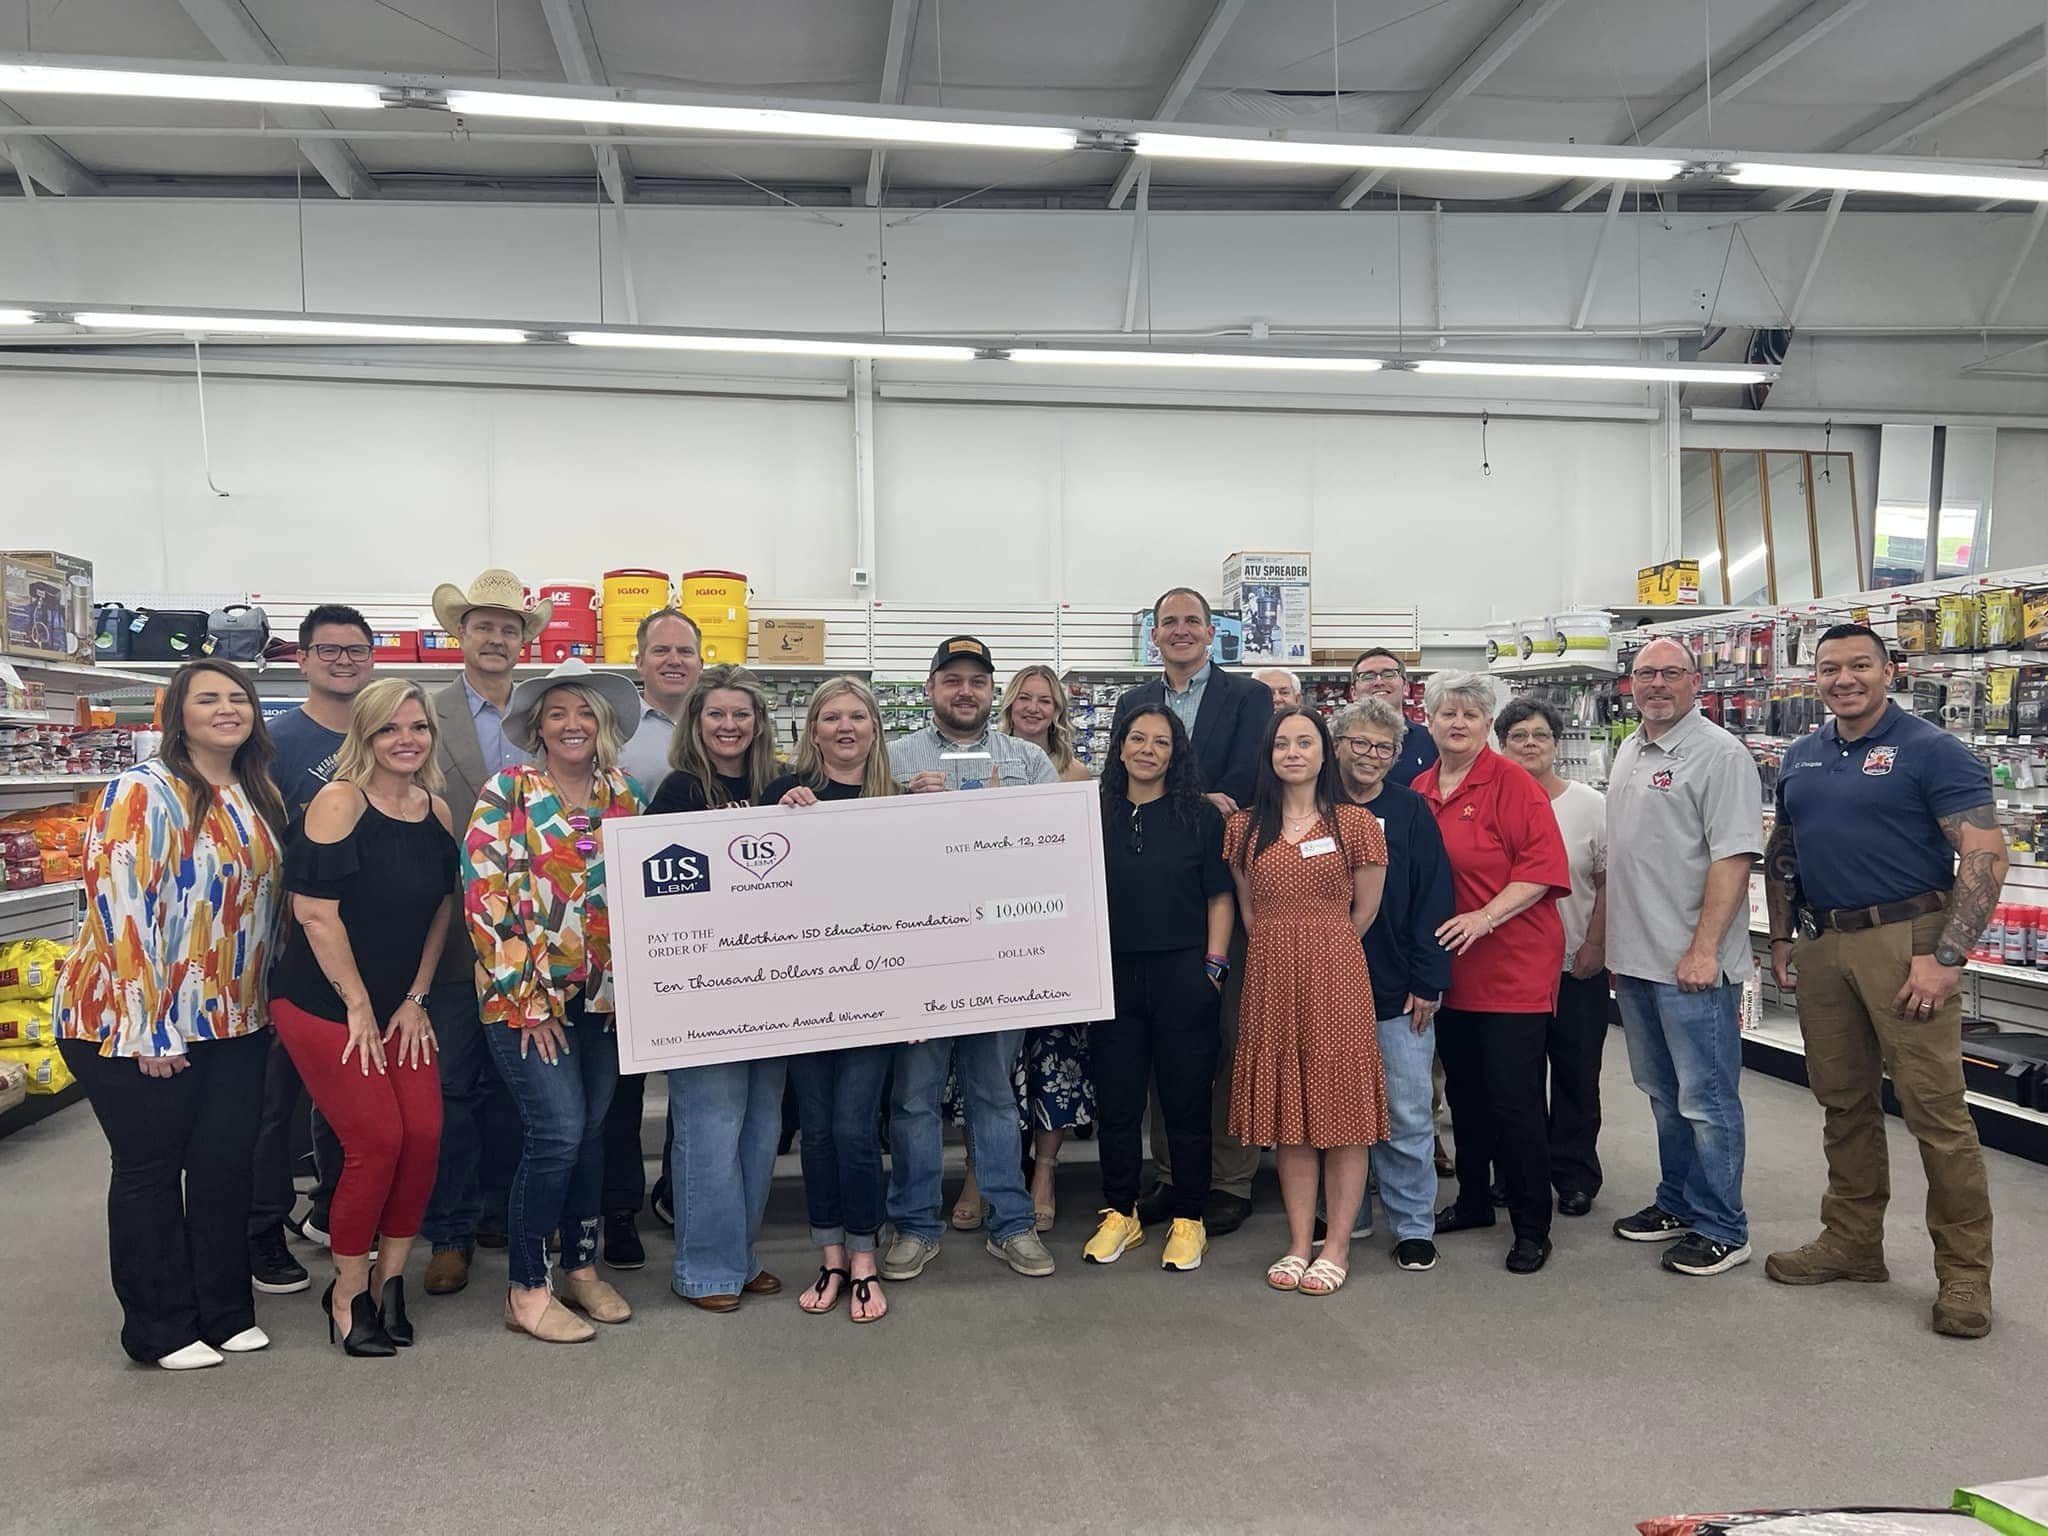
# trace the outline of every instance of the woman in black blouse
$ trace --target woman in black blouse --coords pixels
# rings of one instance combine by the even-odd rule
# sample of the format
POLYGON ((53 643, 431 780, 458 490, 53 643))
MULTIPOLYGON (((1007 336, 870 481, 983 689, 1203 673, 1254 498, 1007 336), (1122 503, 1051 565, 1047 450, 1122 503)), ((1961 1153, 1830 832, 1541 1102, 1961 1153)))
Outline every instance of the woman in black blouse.
MULTIPOLYGON (((850 1317, 855 1324, 876 1321, 888 1311, 877 1272, 876 1237, 885 1216, 885 1187, 880 1140, 881 1105, 894 1047, 870 1046, 806 1053, 789 1058, 789 1075, 798 1095, 802 1164, 811 1237, 821 1250, 820 1274, 798 1299, 803 1310, 818 1316, 836 1309, 843 1284, 851 1288, 850 1317)), ((792 771, 768 786, 766 802, 795 808, 831 801, 894 795, 901 791, 890 768, 877 705, 866 687, 850 677, 827 680, 812 695, 792 771)))
POLYGON ((644 814, 652 815, 765 804, 762 792, 779 767, 766 695, 757 674, 739 665, 723 664, 704 669, 686 700, 683 717, 672 735, 669 758, 671 772, 662 780, 644 814))
MULTIPOLYGON (((1116 1018, 1089 1027, 1089 1050, 1096 1091, 1105 1208, 1083 1259, 1106 1265, 1145 1240, 1136 1209, 1148 1084, 1156 1077, 1174 1168, 1207 1168, 1211 1153, 1211 1098, 1220 1050, 1220 998, 1233 919, 1232 880, 1223 858, 1223 818, 1203 795, 1199 767, 1184 728, 1170 711, 1156 704, 1128 714, 1113 735, 1101 779, 1105 864, 1116 1018)), ((1206 1193, 1200 1180, 1173 1184, 1172 1224, 1161 1260, 1163 1269, 1198 1268, 1208 1240, 1201 1216, 1206 1193)))
POLYGON ((323 1298, 333 1337, 353 1356, 388 1356, 415 1339, 404 1303, 403 1272, 436 1178, 443 1105, 425 1001, 456 911, 453 891, 459 859, 448 806, 438 795, 434 712, 419 684, 387 678, 357 693, 332 781, 314 797, 286 853, 286 881, 297 920, 272 979, 271 1019, 312 1097, 343 1143, 345 1162, 331 1207, 330 1238, 337 1274, 323 1298))

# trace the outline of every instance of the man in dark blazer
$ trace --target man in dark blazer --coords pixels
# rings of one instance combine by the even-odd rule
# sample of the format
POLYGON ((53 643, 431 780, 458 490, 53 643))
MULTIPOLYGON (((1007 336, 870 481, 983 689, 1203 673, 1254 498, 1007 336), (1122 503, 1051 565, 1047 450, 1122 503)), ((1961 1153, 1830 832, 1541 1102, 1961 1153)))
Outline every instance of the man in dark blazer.
MULTIPOLYGON (((1114 715, 1118 724, 1139 707, 1163 706, 1179 717, 1191 738, 1208 797, 1226 816, 1252 801, 1262 754, 1268 750, 1274 706, 1271 690, 1255 678, 1228 671, 1212 662, 1213 616, 1206 596, 1187 587, 1167 591, 1154 605, 1154 637, 1163 661, 1163 677, 1135 686, 1120 697, 1114 715)), ((1234 929, 1222 1002, 1222 1047, 1212 1101, 1212 1161, 1203 1223, 1211 1237, 1236 1230, 1251 1212, 1251 1183, 1259 1164, 1259 1148, 1246 1146, 1228 1133, 1227 1126, 1246 936, 1238 924, 1234 929)), ((1139 1216, 1148 1226, 1166 1219, 1174 1174, 1167 1157, 1164 1121, 1155 1093, 1151 1108, 1153 1149, 1160 1180, 1139 1203, 1139 1216)))
MULTIPOLYGON (((429 999, 444 1101, 444 1121, 436 1186, 420 1230, 433 1250, 423 1285, 431 1295, 462 1290, 480 1231, 504 1232, 505 1200, 518 1156, 518 1125, 502 1080, 491 1066, 478 1006, 475 952, 459 913, 457 929, 450 933, 429 999)), ((519 656, 550 616, 546 603, 529 610, 518 578, 504 570, 489 570, 464 590, 445 583, 434 592, 433 608, 444 629, 462 645, 463 675, 431 695, 444 796, 459 829, 465 829, 482 787, 491 777, 526 758, 506 737, 504 716, 519 656)))

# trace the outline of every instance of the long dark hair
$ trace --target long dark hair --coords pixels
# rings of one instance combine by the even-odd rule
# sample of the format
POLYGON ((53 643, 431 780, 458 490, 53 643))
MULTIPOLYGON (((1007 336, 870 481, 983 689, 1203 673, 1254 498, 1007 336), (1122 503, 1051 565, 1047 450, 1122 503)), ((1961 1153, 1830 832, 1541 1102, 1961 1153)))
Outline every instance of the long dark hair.
POLYGON ((1280 726, 1296 716, 1312 721, 1321 745, 1323 765, 1315 782, 1315 801, 1341 854, 1345 853, 1337 806, 1351 803, 1342 784, 1328 727, 1319 713, 1304 704, 1277 709, 1268 725, 1252 803, 1253 836, 1245 838, 1239 849, 1238 864, 1247 870, 1259 855, 1282 835, 1284 786, 1273 769, 1273 748, 1280 726))
POLYGON ((669 759, 672 770, 695 779, 707 808, 725 808, 732 799, 714 768, 702 740, 701 721, 710 693, 721 690, 740 692, 747 697, 755 713, 754 733, 746 757, 745 769, 750 801, 757 804, 778 767, 770 705, 757 674, 737 664, 722 664, 703 669, 686 700, 684 714, 673 735, 669 759))
POLYGON ((1115 728, 1100 777, 1100 790, 1105 816, 1128 798, 1129 776, 1122 759, 1122 750, 1133 723, 1148 716, 1164 719, 1170 732, 1171 749, 1162 787, 1162 796, 1178 820, 1191 829, 1199 824, 1199 815, 1205 803, 1201 770, 1189 738, 1179 718, 1161 704, 1133 709, 1115 728))
POLYGON ((161 712, 163 735, 158 757, 186 790, 194 826, 202 825, 216 802, 215 788, 193 764, 184 716, 186 701, 198 674, 210 672, 225 678, 247 696, 253 715, 251 734, 235 753, 231 764, 237 781, 261 817, 281 840, 287 825, 285 806, 269 772, 277 752, 264 721, 258 692, 247 674, 227 660, 207 658, 191 661, 174 673, 166 689, 161 712))

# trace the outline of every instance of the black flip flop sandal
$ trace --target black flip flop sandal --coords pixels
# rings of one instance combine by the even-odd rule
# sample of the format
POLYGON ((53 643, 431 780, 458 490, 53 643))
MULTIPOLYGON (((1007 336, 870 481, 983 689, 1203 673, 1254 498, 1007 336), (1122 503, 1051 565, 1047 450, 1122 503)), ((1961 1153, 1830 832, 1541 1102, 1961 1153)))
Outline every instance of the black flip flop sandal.
POLYGON ((831 1279, 837 1276, 842 1282, 841 1289, 833 1294, 831 1304, 820 1308, 802 1308, 809 1315, 826 1315, 835 1310, 845 1287, 844 1282, 851 1281, 850 1273, 847 1269, 821 1266, 817 1279, 807 1293, 823 1298, 831 1279))
MULTIPOLYGON (((870 1306, 873 1300, 871 1288, 882 1277, 875 1275, 851 1279, 854 1300, 863 1308, 870 1306)), ((849 1315, 855 1324, 864 1324, 879 1320, 886 1312, 880 1314, 870 1313, 863 1315, 849 1305, 849 1315)))

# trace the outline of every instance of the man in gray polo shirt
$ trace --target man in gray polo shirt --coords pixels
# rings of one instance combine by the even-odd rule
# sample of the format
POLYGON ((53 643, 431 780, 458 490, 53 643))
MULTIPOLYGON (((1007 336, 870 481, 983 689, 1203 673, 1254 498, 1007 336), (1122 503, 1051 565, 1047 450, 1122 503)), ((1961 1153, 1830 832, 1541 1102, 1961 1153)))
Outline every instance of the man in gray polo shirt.
POLYGON ((1753 964, 1745 918, 1751 862, 1762 849, 1761 784, 1755 763, 1742 743, 1695 709, 1701 675, 1689 650, 1677 641, 1658 638, 1637 652, 1632 669, 1633 694, 1644 724, 1618 749, 1607 794, 1608 870, 1608 958, 1622 1015, 1634 1081, 1651 1099, 1662 1171, 1654 1203, 1614 1224, 1615 1236, 1637 1242, 1678 1241, 1661 1256, 1664 1269, 1695 1276, 1719 1274, 1751 1258, 1742 1192, 1746 1131, 1739 1093, 1741 987, 1753 964))
MULTIPOLYGON (((938 1254, 942 1231, 942 1100, 950 1065, 957 1077, 982 1196, 989 1206, 987 1251, 1024 1276, 1053 1274, 1055 1261, 1035 1231, 1035 1211, 1021 1173, 1020 1125, 1012 1079, 1024 1037, 1019 1029, 902 1044, 897 1050, 891 1105, 891 1172, 886 1207, 896 1235, 880 1264, 881 1277, 892 1282, 915 1278, 938 1254)), ((889 744, 892 772, 911 793, 1057 783, 1058 773, 1040 747, 988 728, 994 700, 994 664, 985 644, 972 636, 956 636, 940 644, 925 687, 933 706, 932 724, 889 744)))

